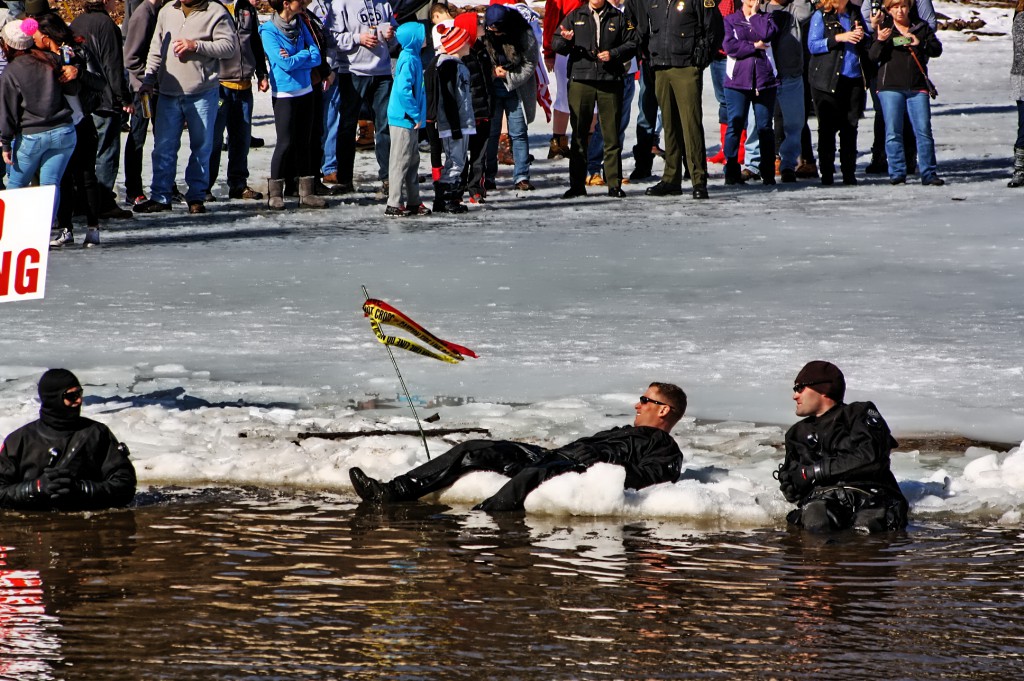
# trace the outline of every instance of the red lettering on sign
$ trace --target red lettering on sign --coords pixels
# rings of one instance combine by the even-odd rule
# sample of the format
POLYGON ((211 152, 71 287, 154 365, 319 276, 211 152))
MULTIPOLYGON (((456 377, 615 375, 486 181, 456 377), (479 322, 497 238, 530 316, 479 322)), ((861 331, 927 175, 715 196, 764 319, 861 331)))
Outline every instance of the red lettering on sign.
POLYGON ((3 230, 5 214, 5 205, 4 201, 0 198, 0 240, 3 236, 3 230))
MULTIPOLYGON (((13 275, 14 290, 17 294, 22 295, 36 292, 38 288, 39 278, 38 264, 40 260, 40 254, 37 249, 29 248, 17 253, 13 275)), ((0 256, 0 296, 8 295, 12 281, 12 270, 11 266, 13 253, 5 250, 0 256)))
POLYGON ((36 292, 38 285, 38 268, 34 266, 30 267, 28 265, 37 265, 40 261, 40 254, 38 250, 30 248, 19 253, 17 261, 17 269, 15 281, 15 291, 19 294, 23 295, 36 292))

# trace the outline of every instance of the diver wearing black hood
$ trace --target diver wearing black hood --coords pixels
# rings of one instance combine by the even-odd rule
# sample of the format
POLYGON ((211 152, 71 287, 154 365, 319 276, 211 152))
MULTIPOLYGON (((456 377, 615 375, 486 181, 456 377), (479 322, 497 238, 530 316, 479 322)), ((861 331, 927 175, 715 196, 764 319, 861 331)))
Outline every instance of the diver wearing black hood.
POLYGON ((50 369, 39 380, 40 418, 12 432, 0 448, 0 507, 8 508, 71 511, 125 506, 134 498, 136 475, 126 446, 119 443, 106 426, 80 415, 83 392, 81 384, 73 373, 65 369, 50 369))

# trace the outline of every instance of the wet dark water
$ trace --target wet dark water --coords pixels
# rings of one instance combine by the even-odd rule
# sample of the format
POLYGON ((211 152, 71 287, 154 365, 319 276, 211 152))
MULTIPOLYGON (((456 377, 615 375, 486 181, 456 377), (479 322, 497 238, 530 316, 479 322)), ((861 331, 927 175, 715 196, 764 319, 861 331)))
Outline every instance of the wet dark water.
POLYGON ((240 490, 166 492, 152 505, 94 516, 4 513, 0 537, 0 679, 437 679, 908 678, 1018 679, 1024 667, 1024 530, 965 524, 915 524, 906 535, 885 538, 845 535, 829 541, 776 529, 703 532, 661 521, 513 518, 493 520, 481 514, 420 503, 374 512, 337 497, 240 490))

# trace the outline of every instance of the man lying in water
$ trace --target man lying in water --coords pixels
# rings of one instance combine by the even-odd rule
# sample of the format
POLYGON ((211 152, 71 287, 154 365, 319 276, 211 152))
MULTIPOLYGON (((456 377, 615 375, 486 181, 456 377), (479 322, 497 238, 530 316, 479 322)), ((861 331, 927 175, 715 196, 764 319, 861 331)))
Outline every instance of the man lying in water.
POLYGON ((536 445, 507 441, 472 440, 458 445, 442 455, 386 483, 371 478, 355 467, 349 470, 355 492, 365 501, 380 504, 413 500, 448 487, 464 475, 476 471, 490 471, 503 474, 511 478, 496 494, 477 505, 476 509, 491 512, 523 510, 524 499, 547 479, 567 472, 583 472, 598 462, 623 466, 626 471, 625 488, 637 489, 665 482, 675 482, 680 474, 683 456, 670 432, 685 413, 687 399, 683 390, 674 384, 654 382, 635 405, 636 416, 633 425, 613 428, 551 450, 536 445))

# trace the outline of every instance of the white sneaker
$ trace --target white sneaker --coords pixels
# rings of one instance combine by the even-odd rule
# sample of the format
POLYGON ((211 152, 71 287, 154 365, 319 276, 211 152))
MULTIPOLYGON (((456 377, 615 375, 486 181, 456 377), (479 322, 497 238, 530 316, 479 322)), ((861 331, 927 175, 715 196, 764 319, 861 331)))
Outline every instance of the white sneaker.
POLYGON ((70 245, 74 243, 74 237, 72 231, 66 227, 60 230, 57 236, 52 239, 49 244, 51 248, 61 248, 66 245, 70 245))
POLYGON ((99 227, 92 227, 88 229, 83 245, 84 248, 89 248, 100 245, 99 232, 99 227))

